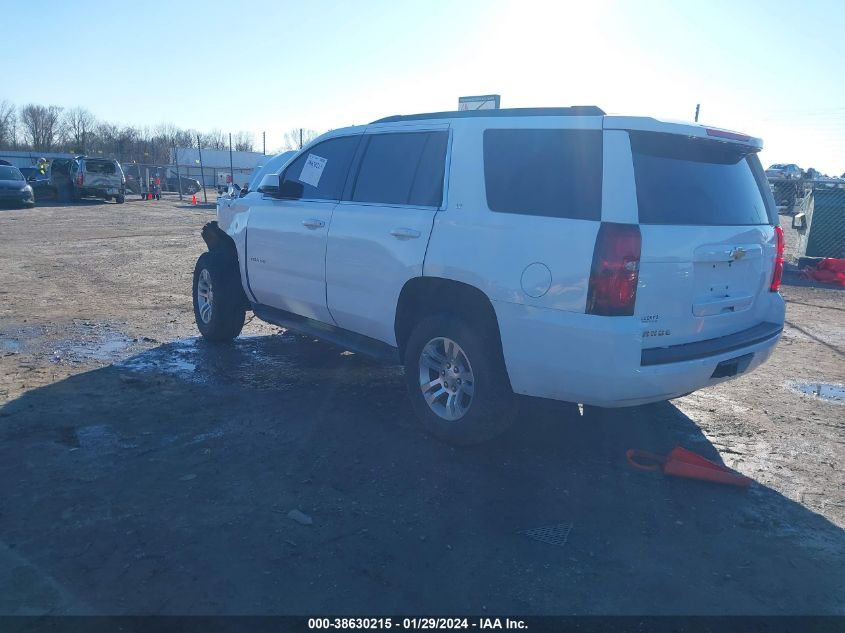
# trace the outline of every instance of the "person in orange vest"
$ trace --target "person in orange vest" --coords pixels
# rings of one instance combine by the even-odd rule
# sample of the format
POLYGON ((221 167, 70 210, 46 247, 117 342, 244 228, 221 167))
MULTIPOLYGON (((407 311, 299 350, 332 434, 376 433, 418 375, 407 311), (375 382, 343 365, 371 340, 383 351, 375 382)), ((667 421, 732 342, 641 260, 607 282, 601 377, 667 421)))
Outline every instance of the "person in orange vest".
POLYGON ((154 192, 156 200, 161 200, 161 179, 159 175, 156 175, 154 182, 154 192))

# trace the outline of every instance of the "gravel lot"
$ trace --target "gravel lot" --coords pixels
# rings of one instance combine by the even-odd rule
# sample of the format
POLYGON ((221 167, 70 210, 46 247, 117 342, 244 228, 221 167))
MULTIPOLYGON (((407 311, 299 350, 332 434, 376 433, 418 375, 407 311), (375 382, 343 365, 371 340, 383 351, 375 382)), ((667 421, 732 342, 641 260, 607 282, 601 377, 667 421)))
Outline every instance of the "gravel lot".
POLYGON ((503 438, 481 447, 453 450, 420 432, 403 391, 401 371, 253 320, 233 346, 212 347, 196 339, 190 296, 192 264, 204 248, 198 232, 214 211, 168 199, 159 202, 87 203, 0 212, 0 613, 203 614, 355 613, 626 614, 845 614, 845 405, 796 392, 793 382, 845 384, 845 290, 786 285, 788 327, 772 360, 756 372, 724 385, 664 404, 583 416, 574 405, 525 399, 520 424, 503 438), (680 444, 736 468, 757 481, 748 492, 631 470, 623 454, 630 447, 664 452, 680 444), (524 530, 560 525, 558 545, 532 540, 524 530), (287 515, 296 508, 314 522, 304 526, 287 515))

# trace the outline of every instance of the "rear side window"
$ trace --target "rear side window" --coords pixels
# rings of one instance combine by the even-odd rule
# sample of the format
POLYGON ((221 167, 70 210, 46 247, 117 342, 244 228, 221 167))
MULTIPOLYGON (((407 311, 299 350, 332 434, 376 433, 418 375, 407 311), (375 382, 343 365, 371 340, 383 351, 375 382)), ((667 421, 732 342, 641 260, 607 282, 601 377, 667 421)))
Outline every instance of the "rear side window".
POLYGON ((110 161, 85 161, 85 168, 88 173, 92 173, 111 175, 115 174, 117 170, 117 167, 115 163, 110 161))
POLYGON ((290 199, 339 200, 341 196, 351 161, 361 137, 357 135, 330 139, 311 147, 290 164, 285 171, 281 187, 281 196, 290 199))
POLYGON ((771 211, 768 207, 769 196, 763 189, 766 181, 754 148, 737 144, 662 133, 630 132, 633 156, 640 224, 698 225, 756 225, 771 224, 771 211))
POLYGON ((351 196, 352 200, 358 202, 439 207, 442 201, 445 158, 448 132, 414 132, 410 133, 392 133, 367 135, 365 150, 351 196))
POLYGON ((495 212, 590 220, 601 220, 602 158, 602 132, 597 130, 525 129, 489 129, 484 132, 483 146, 485 183, 488 207, 495 212))

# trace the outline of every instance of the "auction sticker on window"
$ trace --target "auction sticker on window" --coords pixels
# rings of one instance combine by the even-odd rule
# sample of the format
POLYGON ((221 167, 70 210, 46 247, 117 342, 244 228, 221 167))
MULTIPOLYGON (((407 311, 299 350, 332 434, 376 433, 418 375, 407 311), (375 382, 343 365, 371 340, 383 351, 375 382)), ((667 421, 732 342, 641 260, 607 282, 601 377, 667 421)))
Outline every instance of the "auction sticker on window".
POLYGON ((299 180, 304 183, 312 186, 317 187, 321 178, 324 169, 327 163, 327 159, 313 154, 309 154, 303 167, 299 180))

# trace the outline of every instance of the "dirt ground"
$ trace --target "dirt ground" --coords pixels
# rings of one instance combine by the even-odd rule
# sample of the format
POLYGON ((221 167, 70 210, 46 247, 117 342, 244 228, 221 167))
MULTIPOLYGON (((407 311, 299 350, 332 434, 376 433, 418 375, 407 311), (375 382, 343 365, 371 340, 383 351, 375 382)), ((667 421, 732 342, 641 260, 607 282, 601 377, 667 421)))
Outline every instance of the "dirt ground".
POLYGON ((214 211, 168 199, 159 202, 87 203, 0 212, 0 614, 297 614, 326 612, 364 614, 845 614, 845 405, 794 390, 794 383, 845 383, 845 291, 787 284, 788 322, 782 341, 768 365, 732 382, 667 403, 583 416, 576 406, 525 398, 517 427, 496 442, 468 449, 451 449, 420 432, 405 396, 400 371, 252 320, 233 346, 213 347, 196 338, 189 290, 193 263, 204 247, 198 232, 214 211), (757 482, 747 491, 635 471, 624 460, 628 447, 664 452, 682 444, 741 471, 757 482), (525 530, 552 526, 555 544, 529 538, 525 530), (305 526, 287 516, 294 509, 314 521, 305 526))

